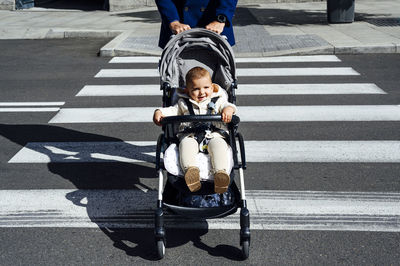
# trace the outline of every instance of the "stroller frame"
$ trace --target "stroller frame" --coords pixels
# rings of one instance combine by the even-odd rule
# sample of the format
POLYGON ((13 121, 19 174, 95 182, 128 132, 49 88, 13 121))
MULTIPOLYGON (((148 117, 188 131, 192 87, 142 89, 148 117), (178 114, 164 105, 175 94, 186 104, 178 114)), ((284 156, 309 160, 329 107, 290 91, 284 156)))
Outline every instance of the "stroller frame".
MULTIPOLYGON (((165 151, 166 147, 173 143, 179 143, 176 136, 177 124, 184 122, 221 122, 221 115, 184 115, 165 117, 161 122, 163 127, 163 132, 158 138, 156 152, 156 163, 155 167, 158 174, 159 181, 158 188, 158 198, 155 213, 155 225, 154 230, 157 254, 160 259, 164 257, 165 253, 166 239, 166 234, 164 226, 164 209, 179 215, 204 219, 209 218, 221 218, 234 213, 240 208, 240 244, 242 251, 242 258, 247 259, 249 255, 250 237, 250 217, 247 205, 245 192, 244 175, 243 171, 246 167, 245 153, 243 136, 237 131, 240 120, 238 116, 234 115, 231 122, 228 124, 229 140, 229 144, 232 150, 233 162, 233 168, 231 172, 231 182, 230 187, 235 196, 235 202, 233 206, 228 206, 201 208, 196 208, 180 206, 170 201, 168 195, 171 189, 177 184, 181 186, 185 185, 184 179, 180 177, 176 177, 171 174, 167 173, 167 182, 164 188, 164 175, 162 171, 166 169, 161 161, 161 153, 165 151), (234 176, 235 171, 239 173, 240 192, 235 183, 234 176), (238 158, 238 153, 236 141, 239 143, 240 153, 240 164, 238 158), (177 181, 172 185, 171 179, 177 181)), ((193 29, 177 35, 170 40, 169 44, 180 38, 186 34, 198 34, 216 39, 231 49, 228 43, 219 35, 210 31, 202 29, 193 29)), ((169 82, 163 82, 160 87, 163 92, 163 106, 172 106, 172 95, 174 89, 169 82)), ((228 97, 229 102, 236 104, 236 99, 235 91, 237 88, 237 82, 235 77, 233 81, 230 85, 228 97)), ((202 189, 194 194, 201 194, 211 190, 210 182, 202 181, 202 189)))

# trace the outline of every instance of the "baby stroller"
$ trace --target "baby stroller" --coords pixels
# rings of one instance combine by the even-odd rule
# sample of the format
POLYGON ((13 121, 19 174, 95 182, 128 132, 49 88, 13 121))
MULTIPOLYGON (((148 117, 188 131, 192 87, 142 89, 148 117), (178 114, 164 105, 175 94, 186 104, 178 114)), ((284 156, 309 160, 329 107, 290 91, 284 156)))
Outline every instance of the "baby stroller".
MULTIPOLYGON (((170 157, 178 156, 176 152, 169 152, 178 142, 177 134, 179 124, 185 122, 207 123, 221 121, 221 115, 186 115, 165 117, 162 121, 163 133, 158 137, 156 155, 156 167, 159 177, 159 185, 157 207, 155 213, 155 236, 158 258, 163 258, 165 254, 165 246, 166 238, 164 226, 164 210, 183 216, 198 219, 221 218, 235 213, 240 207, 240 242, 243 258, 248 258, 250 241, 250 220, 246 202, 243 169, 246 169, 245 153, 243 137, 237 130, 240 119, 236 116, 232 117, 232 122, 228 124, 229 134, 229 142, 232 153, 232 169, 230 173, 230 184, 227 192, 223 194, 215 194, 213 182, 202 178, 200 191, 190 192, 181 173, 177 170, 171 169, 170 162, 166 155, 170 157), (193 206, 185 204, 182 198, 201 197, 206 195, 220 195, 220 203, 213 206, 193 206), (240 192, 234 181, 234 170, 238 171, 240 179, 240 192), (164 181, 163 170, 167 171, 167 181, 164 188, 164 181), (239 143, 241 162, 238 161, 237 141, 239 143), (161 162, 161 153, 163 153, 163 162, 161 162)), ((178 89, 185 86, 185 75, 192 67, 199 66, 205 68, 210 72, 213 82, 221 86, 227 93, 228 101, 235 104, 236 100, 235 91, 237 87, 234 58, 232 49, 226 40, 216 33, 203 29, 192 29, 174 36, 167 45, 162 54, 159 66, 161 90, 163 91, 163 107, 167 107, 176 103, 178 99, 177 94, 178 89)), ((175 158, 175 163, 180 161, 175 158)))

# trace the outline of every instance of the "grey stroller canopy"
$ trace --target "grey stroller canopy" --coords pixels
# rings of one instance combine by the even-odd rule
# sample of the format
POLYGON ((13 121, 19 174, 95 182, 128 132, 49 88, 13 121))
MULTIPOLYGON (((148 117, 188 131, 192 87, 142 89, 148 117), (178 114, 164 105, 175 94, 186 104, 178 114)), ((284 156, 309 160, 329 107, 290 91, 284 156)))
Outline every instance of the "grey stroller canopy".
POLYGON ((159 68, 161 85, 167 83, 172 88, 181 88, 185 87, 185 77, 187 72, 193 67, 200 66, 208 70, 214 83, 216 83, 229 92, 232 84, 236 79, 234 55, 231 47, 227 41, 223 37, 216 33, 203 29, 197 28, 186 31, 174 36, 167 44, 161 56, 159 68))

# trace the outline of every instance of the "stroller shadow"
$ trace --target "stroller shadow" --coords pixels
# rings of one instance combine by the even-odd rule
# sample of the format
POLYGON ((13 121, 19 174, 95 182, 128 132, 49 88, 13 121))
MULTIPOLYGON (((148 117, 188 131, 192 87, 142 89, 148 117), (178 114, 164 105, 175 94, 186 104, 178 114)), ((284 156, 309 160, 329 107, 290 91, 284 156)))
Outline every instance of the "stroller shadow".
MULTIPOLYGON (((116 162, 110 163, 110 159, 103 162, 93 163, 77 162, 59 163, 64 159, 69 158, 71 153, 79 162, 79 158, 87 158, 92 155, 82 147, 75 147, 75 150, 45 149, 39 149, 35 151, 46 155, 50 161, 47 165, 48 170, 55 175, 63 178, 73 184, 78 190, 68 193, 65 197, 75 205, 86 209, 87 214, 91 221, 99 225, 99 214, 107 214, 111 213, 110 206, 118 206, 118 202, 114 203, 110 205, 110 199, 104 199, 98 196, 94 196, 93 190, 99 190, 122 189, 126 190, 133 189, 140 193, 136 186, 139 186, 145 190, 152 190, 140 181, 141 178, 155 178, 156 174, 153 167, 132 163, 116 162)), ((94 134, 81 132, 56 126, 46 125, 24 125, 0 124, 0 135, 24 148, 28 143, 37 142, 93 142, 98 141, 105 142, 109 141, 116 142, 121 142, 124 150, 130 151, 140 159, 150 161, 154 161, 154 156, 144 155, 140 155, 142 150, 156 150, 153 146, 145 148, 122 142, 120 139, 94 134)), ((148 254, 148 250, 154 250, 154 243, 149 244, 147 239, 153 239, 153 232, 149 230, 125 229, 137 245, 136 251, 130 254, 147 259, 156 259, 154 254, 148 254)), ((107 236, 114 241, 114 245, 118 248, 124 249, 124 246, 120 244, 125 238, 125 234, 118 233, 123 229, 113 232, 109 228, 100 228, 107 236)), ((112 156, 122 155, 116 150, 111 150, 107 155, 112 156)))
POLYGON ((223 257, 230 260, 237 261, 242 261, 242 254, 240 249, 236 247, 229 245, 224 244, 213 247, 208 245, 202 241, 201 237, 209 232, 207 222, 204 222, 203 229, 190 230, 174 229, 166 229, 167 240, 166 247, 171 248, 183 245, 184 244, 192 242, 194 247, 206 251, 210 255, 214 257, 223 257))
POLYGON ((197 238, 193 240, 192 241, 194 246, 198 248, 208 252, 209 255, 216 257, 223 257, 227 259, 238 261, 242 261, 243 260, 241 250, 236 247, 228 245, 218 245, 215 247, 211 247, 201 241, 200 237, 197 238))
MULTIPOLYGON (((110 228, 100 228, 109 238, 113 240, 115 247, 124 251, 128 256, 139 256, 148 260, 158 260, 154 254, 155 245, 153 235, 155 230, 151 229, 132 229, 110 228)), ((208 252, 211 255, 217 257, 224 257, 233 260, 241 260, 240 255, 240 250, 232 246, 220 245, 213 248, 205 244, 201 240, 201 236, 202 236, 208 233, 208 229, 184 230, 183 234, 181 229, 166 229, 166 249, 182 246, 188 243, 192 242, 195 247, 208 252)))

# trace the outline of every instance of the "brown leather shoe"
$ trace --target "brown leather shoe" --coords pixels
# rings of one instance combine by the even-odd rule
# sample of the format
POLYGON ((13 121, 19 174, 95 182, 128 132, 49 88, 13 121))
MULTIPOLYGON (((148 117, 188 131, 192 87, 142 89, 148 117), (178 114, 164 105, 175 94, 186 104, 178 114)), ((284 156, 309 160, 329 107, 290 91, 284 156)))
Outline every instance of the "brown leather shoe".
POLYGON ((228 174, 223 170, 218 170, 214 175, 214 187, 215 193, 221 193, 219 194, 226 192, 228 188, 230 182, 230 178, 228 174))
POLYGON ((185 175, 185 180, 188 187, 191 192, 195 192, 199 190, 200 190, 201 186, 200 179, 200 171, 198 167, 189 167, 186 172, 185 175))

